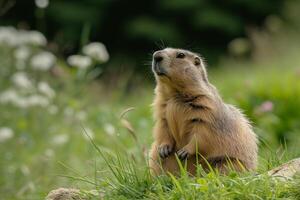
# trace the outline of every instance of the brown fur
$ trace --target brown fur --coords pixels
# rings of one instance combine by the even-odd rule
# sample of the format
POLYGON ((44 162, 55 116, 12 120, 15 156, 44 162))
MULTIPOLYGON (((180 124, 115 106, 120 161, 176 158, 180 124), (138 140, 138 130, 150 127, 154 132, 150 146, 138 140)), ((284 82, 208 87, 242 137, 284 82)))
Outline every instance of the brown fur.
POLYGON ((187 168, 188 172, 194 175, 197 164, 201 164, 203 168, 208 168, 202 156, 209 162, 211 166, 216 168, 222 173, 227 173, 229 168, 239 171, 245 170, 255 170, 257 163, 257 140, 251 126, 248 121, 238 109, 231 105, 225 104, 222 100, 214 86, 210 84, 207 77, 206 68, 201 58, 196 54, 189 51, 178 49, 168 48, 154 53, 154 58, 158 56, 164 58, 158 62, 153 62, 153 70, 156 78, 157 84, 155 91, 154 110, 155 126, 153 132, 155 140, 151 148, 149 165, 153 173, 157 175, 165 171, 175 174, 179 173, 178 163, 174 154, 179 151, 187 152, 187 168), (166 158, 160 159, 159 151, 166 147, 172 150, 166 158), (177 57, 179 53, 184 53, 184 58, 177 57), (197 151, 201 156, 196 156, 197 151), (163 75, 158 73, 163 71, 163 75), (196 158, 200 158, 198 163, 196 158))

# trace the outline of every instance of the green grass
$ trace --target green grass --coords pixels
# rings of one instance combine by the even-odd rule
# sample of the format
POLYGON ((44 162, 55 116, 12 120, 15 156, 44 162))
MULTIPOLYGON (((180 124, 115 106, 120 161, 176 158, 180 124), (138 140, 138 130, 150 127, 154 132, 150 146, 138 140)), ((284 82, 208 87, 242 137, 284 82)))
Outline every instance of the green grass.
MULTIPOLYGON (((72 71, 65 70, 70 76, 60 78, 54 77, 49 74, 30 72, 32 79, 41 79, 49 82, 56 91, 56 97, 50 102, 57 107, 57 112, 53 113, 49 107, 34 107, 21 109, 9 104, 0 104, 0 127, 10 127, 14 132, 14 137, 0 144, 0 189, 1 199, 43 199, 50 190, 60 187, 72 187, 79 188, 92 199, 98 199, 91 190, 107 199, 300 199, 300 179, 296 178, 288 182, 284 182, 268 177, 265 173, 270 169, 300 155, 299 145, 300 123, 300 91, 299 72, 300 60, 297 55, 299 48, 293 47, 288 53, 282 54, 278 57, 272 57, 272 61, 248 62, 228 59, 218 67, 214 69, 208 69, 211 82, 216 85, 225 101, 236 105, 241 108, 252 121, 260 141, 258 175, 250 173, 237 174, 233 172, 228 176, 222 176, 212 172, 206 173, 199 169, 199 176, 189 177, 184 172, 180 178, 171 176, 151 177, 147 165, 147 153, 152 141, 151 130, 153 126, 151 104, 153 96, 153 84, 146 84, 136 88, 131 94, 124 95, 121 89, 108 92, 100 87, 93 87, 94 83, 85 83, 79 82, 72 78, 72 71), (268 100, 274 106, 269 110, 262 110, 261 105, 268 100), (84 129, 91 130, 94 134, 92 142, 85 134, 84 129), (135 108, 127 112, 120 118, 123 111, 131 107, 135 108)), ((8 59, 12 53, 0 48, 0 92, 12 87, 10 76, 15 73, 13 59, 8 59)))

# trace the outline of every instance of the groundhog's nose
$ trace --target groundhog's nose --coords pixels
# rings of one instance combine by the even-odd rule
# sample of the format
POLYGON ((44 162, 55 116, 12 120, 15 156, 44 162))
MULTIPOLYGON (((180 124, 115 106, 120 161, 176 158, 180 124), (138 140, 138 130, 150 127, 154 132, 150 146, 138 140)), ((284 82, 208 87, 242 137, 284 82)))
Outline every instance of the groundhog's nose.
POLYGON ((157 63, 163 60, 163 56, 161 52, 159 51, 158 51, 154 53, 153 56, 154 61, 157 63))

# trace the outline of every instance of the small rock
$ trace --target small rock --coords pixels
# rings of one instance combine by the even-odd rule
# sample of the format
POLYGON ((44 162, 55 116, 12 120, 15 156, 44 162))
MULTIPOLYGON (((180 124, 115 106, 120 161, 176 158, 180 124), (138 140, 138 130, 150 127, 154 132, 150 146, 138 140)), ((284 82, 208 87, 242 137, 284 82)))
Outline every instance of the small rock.
POLYGON ((268 172, 268 175, 275 177, 278 177, 284 180, 292 179, 298 172, 299 175, 300 171, 300 158, 297 158, 281 165, 280 166, 273 169, 268 172))
POLYGON ((80 191, 78 189, 66 188, 58 188, 58 189, 50 191, 46 198, 46 200, 84 200, 85 198, 80 195, 80 191))

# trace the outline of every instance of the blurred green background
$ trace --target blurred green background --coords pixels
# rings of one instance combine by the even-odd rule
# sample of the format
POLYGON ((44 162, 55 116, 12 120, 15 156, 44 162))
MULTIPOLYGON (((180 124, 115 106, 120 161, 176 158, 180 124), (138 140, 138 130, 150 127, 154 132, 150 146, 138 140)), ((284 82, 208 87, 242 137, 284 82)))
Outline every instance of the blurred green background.
POLYGON ((206 0, 175 0, 171 1, 167 0, 146 0, 142 1, 136 0, 127 1, 121 0, 52 0, 43 9, 43 1, 49 2, 46 0, 40 0, 41 8, 37 7, 34 1, 15 1, 1 0, 2 7, 9 6, 10 9, 1 9, 6 13, 1 16, 1 25, 14 25, 23 28, 36 29, 44 33, 49 40, 57 45, 57 49, 58 53, 65 55, 72 53, 89 40, 101 41, 105 44, 109 44, 109 51, 116 57, 121 55, 135 61, 141 59, 149 59, 148 54, 163 46, 178 46, 198 51, 200 52, 212 62, 217 62, 221 55, 226 53, 228 43, 238 37, 245 37, 249 28, 263 25, 265 18, 271 15, 275 15, 286 21, 284 10, 285 1, 281 0, 236 0, 228 1, 206 0))
MULTIPOLYGON (((234 0, 230 1, 186 0, 125 1, 117 0, 38 0, 32 1, 0 0, 0 194, 2 199, 43 199, 50 190, 61 186, 94 189, 104 195, 110 195, 109 184, 106 180, 113 179, 102 159, 96 152, 83 130, 99 145, 104 152, 114 155, 120 154, 122 158, 128 157, 139 165, 138 169, 145 168, 147 153, 152 141, 151 129, 153 125, 151 104, 155 84, 151 70, 151 60, 153 51, 169 46, 189 49, 202 54, 207 59, 209 79, 219 90, 225 101, 240 107, 250 119, 259 138, 259 172, 263 172, 295 157, 300 156, 299 144, 300 140, 300 19, 300 1, 266 0, 234 0)), ((144 186, 146 191, 152 191, 150 186, 144 186)))

